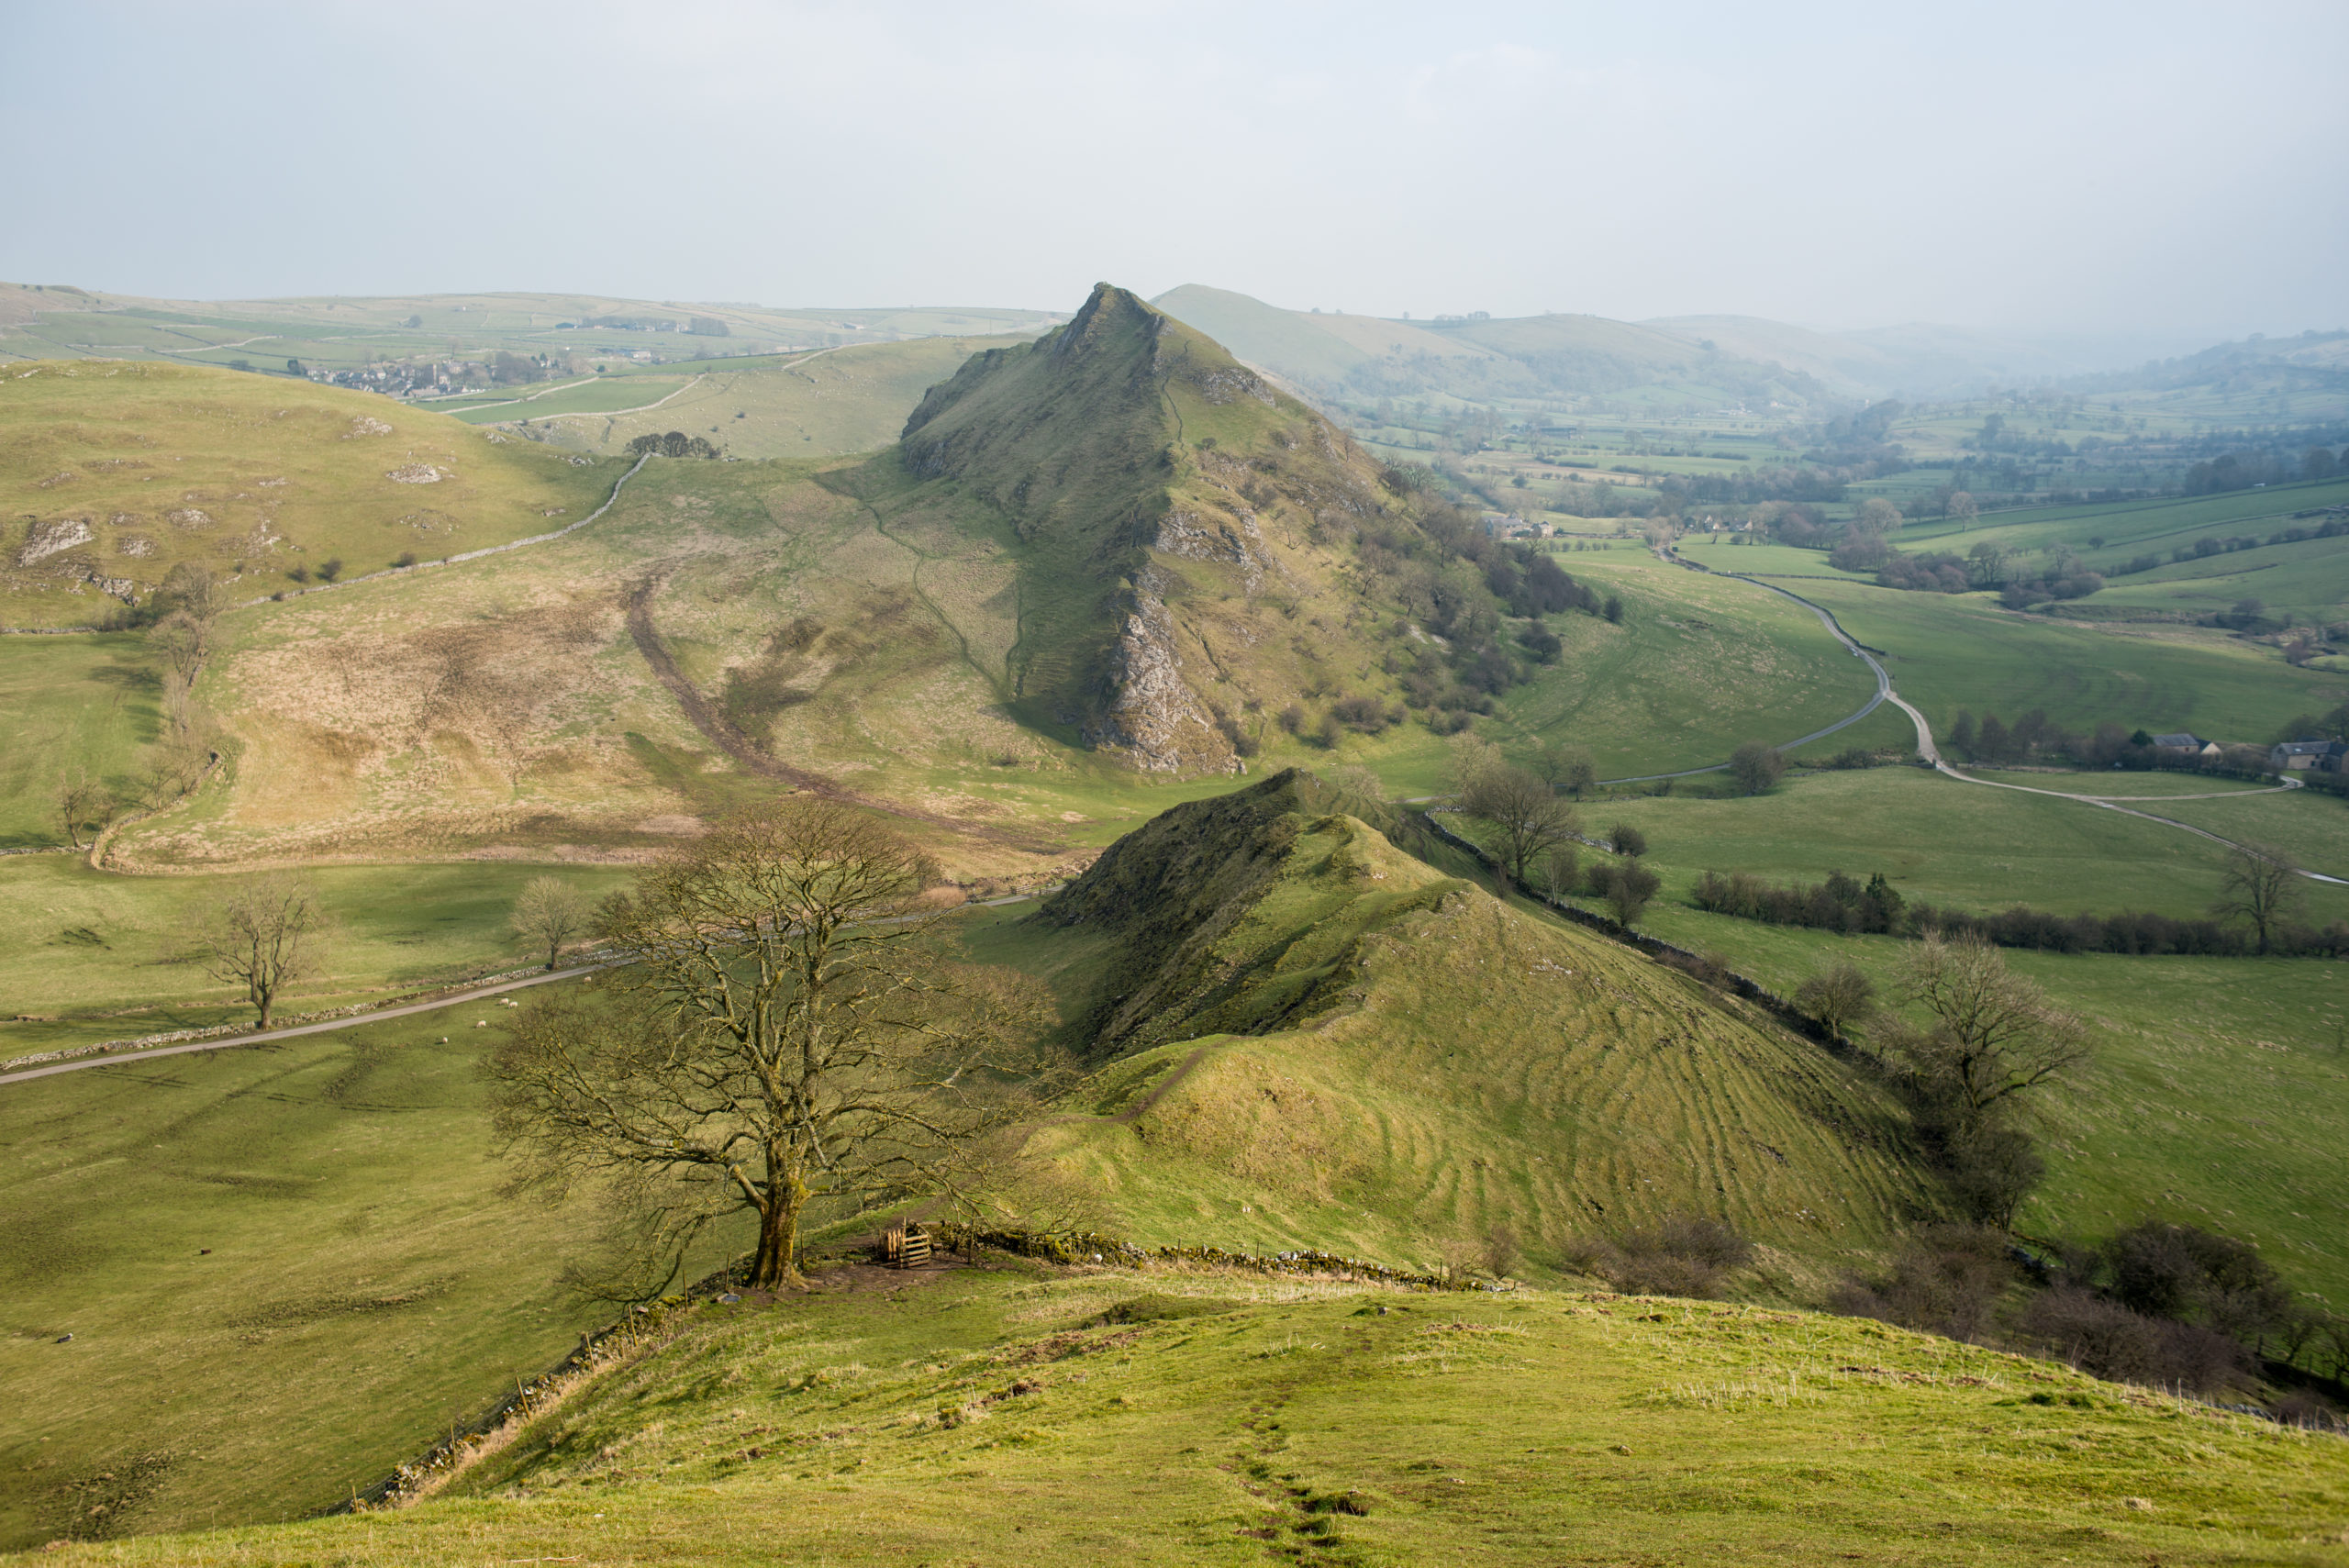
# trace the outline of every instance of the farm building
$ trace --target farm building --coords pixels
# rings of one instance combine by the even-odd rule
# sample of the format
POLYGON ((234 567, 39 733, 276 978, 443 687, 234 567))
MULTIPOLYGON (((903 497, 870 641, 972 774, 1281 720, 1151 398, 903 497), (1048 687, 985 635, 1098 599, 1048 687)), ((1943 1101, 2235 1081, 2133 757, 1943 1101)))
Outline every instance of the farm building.
POLYGON ((2349 743, 2317 740, 2278 743, 2271 752, 2270 766, 2277 771, 2311 771, 2335 773, 2343 771, 2344 758, 2349 758, 2349 743))

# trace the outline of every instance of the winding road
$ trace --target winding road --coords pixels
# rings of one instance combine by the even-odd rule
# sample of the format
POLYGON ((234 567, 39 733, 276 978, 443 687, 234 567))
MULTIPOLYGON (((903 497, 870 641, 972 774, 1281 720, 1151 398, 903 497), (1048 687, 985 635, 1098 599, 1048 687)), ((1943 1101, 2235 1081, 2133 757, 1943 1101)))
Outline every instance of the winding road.
MULTIPOLYGON (((1794 601, 1810 610, 1847 650, 1865 662, 1877 681, 1877 694, 1852 715, 1833 725, 1777 747, 1787 751, 1843 728, 1888 701, 1907 715, 1914 726, 1917 753, 1940 773, 1965 784, 2075 801, 2183 830, 2231 849, 2246 850, 2246 846, 2193 825, 2120 804, 2123 801, 2199 799, 2277 793, 2303 787, 2289 778, 2271 789, 2235 790, 2168 796, 2092 795, 1978 778, 1950 763, 1939 751, 1929 722, 1920 710, 1898 695, 1887 670, 1872 651, 1848 634, 1829 609, 1778 585, 1742 573, 1720 573, 1681 558, 1667 546, 1658 550, 1659 556, 1685 568, 1745 582, 1794 601)), ((1609 784, 1642 782, 1723 771, 1729 763, 1678 773, 1599 782, 1609 784)), ((2349 886, 2349 879, 2296 867, 2298 875, 2320 883, 2349 886)))

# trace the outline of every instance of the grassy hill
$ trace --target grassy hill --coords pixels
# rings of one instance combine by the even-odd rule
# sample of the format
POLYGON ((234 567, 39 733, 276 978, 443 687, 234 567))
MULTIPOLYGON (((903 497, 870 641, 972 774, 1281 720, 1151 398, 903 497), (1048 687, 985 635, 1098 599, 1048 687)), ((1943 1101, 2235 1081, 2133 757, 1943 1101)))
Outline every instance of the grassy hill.
POLYGON ((665 1348, 606 1373, 431 1501, 398 1513, 65 1549, 59 1562, 352 1562, 578 1556, 718 1564, 805 1557, 840 1563, 920 1561, 1413 1563, 1463 1556, 1491 1562, 1948 1562, 2048 1557, 2110 1564, 2339 1562, 2334 1527, 2349 1494, 2349 1453, 2340 1443, 2095 1383, 2058 1368, 1841 1319, 1539 1291, 1505 1299, 1431 1297, 1357 1285, 1041 1268, 1001 1262, 770 1307, 697 1307, 665 1348))
POLYGON ((1061 994, 1081 1051, 1120 1058, 1076 1098, 1087 1113, 1058 1118, 1030 1139, 1028 1152, 1092 1195, 1120 1231, 1167 1243, 1226 1235, 1265 1249, 1313 1246, 1435 1264, 1445 1247, 1481 1250, 1498 1232, 1517 1238, 1538 1271, 1567 1237, 1694 1211, 1718 1215, 1779 1247, 1797 1273, 1869 1249, 1938 1199, 1908 1154, 1903 1120, 1878 1091, 1820 1051, 1666 969, 1583 930, 1530 915, 1395 849, 1309 776, 1287 773, 1228 796, 1174 808, 1126 839, 1034 915, 977 927, 969 940, 981 958, 1043 965, 1072 934, 1092 956, 1061 994))
POLYGON ((0 371, 0 501, 17 519, 0 562, 0 618, 28 628, 89 624, 152 592, 176 562, 191 560, 234 579, 232 593, 251 598, 295 587, 287 573, 339 559, 349 574, 385 570, 402 556, 432 560, 560 528, 596 510, 622 471, 365 394, 208 370, 142 362, 74 363, 46 361, 0 371))

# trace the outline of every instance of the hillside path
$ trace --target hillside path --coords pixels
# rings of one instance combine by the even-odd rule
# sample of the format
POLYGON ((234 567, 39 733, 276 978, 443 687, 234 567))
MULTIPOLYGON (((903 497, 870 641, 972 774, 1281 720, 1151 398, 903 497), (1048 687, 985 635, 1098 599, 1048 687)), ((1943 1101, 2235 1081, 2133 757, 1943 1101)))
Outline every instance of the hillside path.
MULTIPOLYGON (((1880 683, 1877 699, 1842 724, 1851 723, 1887 700, 1908 716, 1914 727, 1918 754, 1941 774, 1963 783, 2075 801, 2187 831, 2229 848, 2250 852, 2244 845, 2193 825, 2120 804, 2122 800, 2200 799, 2247 795, 2263 795, 2303 787, 2289 780, 2272 788, 2173 796, 2101 796, 1981 779, 1960 770, 1940 754, 1929 722, 1921 711, 1898 694, 1886 669, 1872 651, 1849 635, 1827 608, 1779 586, 1742 573, 1718 573, 1673 554, 1669 558, 1690 568, 1746 582, 1789 598, 1812 610, 1841 642, 1867 663, 1880 683)), ((2326 884, 2349 885, 2349 879, 2294 867, 2301 877, 2326 884)), ((1820 733, 1831 733, 1840 724, 1820 733)), ((1804 743, 1797 740, 1782 750, 1804 743)))

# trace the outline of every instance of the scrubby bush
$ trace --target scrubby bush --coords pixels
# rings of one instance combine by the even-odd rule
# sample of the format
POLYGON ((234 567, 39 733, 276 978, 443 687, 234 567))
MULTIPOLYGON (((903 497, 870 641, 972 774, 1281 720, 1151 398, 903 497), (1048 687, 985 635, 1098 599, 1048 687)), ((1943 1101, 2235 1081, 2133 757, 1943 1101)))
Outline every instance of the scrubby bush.
POLYGON ((1721 1221, 1697 1216, 1677 1216, 1630 1231, 1611 1240, 1591 1237, 1575 1238, 1563 1250, 1563 1262, 1570 1271, 1600 1274, 1618 1289, 1635 1294, 1670 1296, 1706 1299, 1718 1296, 1726 1275, 1752 1261, 1753 1244, 1721 1221))
POLYGON ((1866 1317, 1916 1330, 1978 1343, 1995 1329, 1994 1311, 2002 1295, 2017 1282, 2018 1270, 2006 1238, 1996 1231, 1970 1227, 1950 1226, 1926 1228, 1908 1242, 1885 1277, 1872 1282, 1851 1276, 1829 1297, 1830 1309, 1846 1316, 1866 1317))

